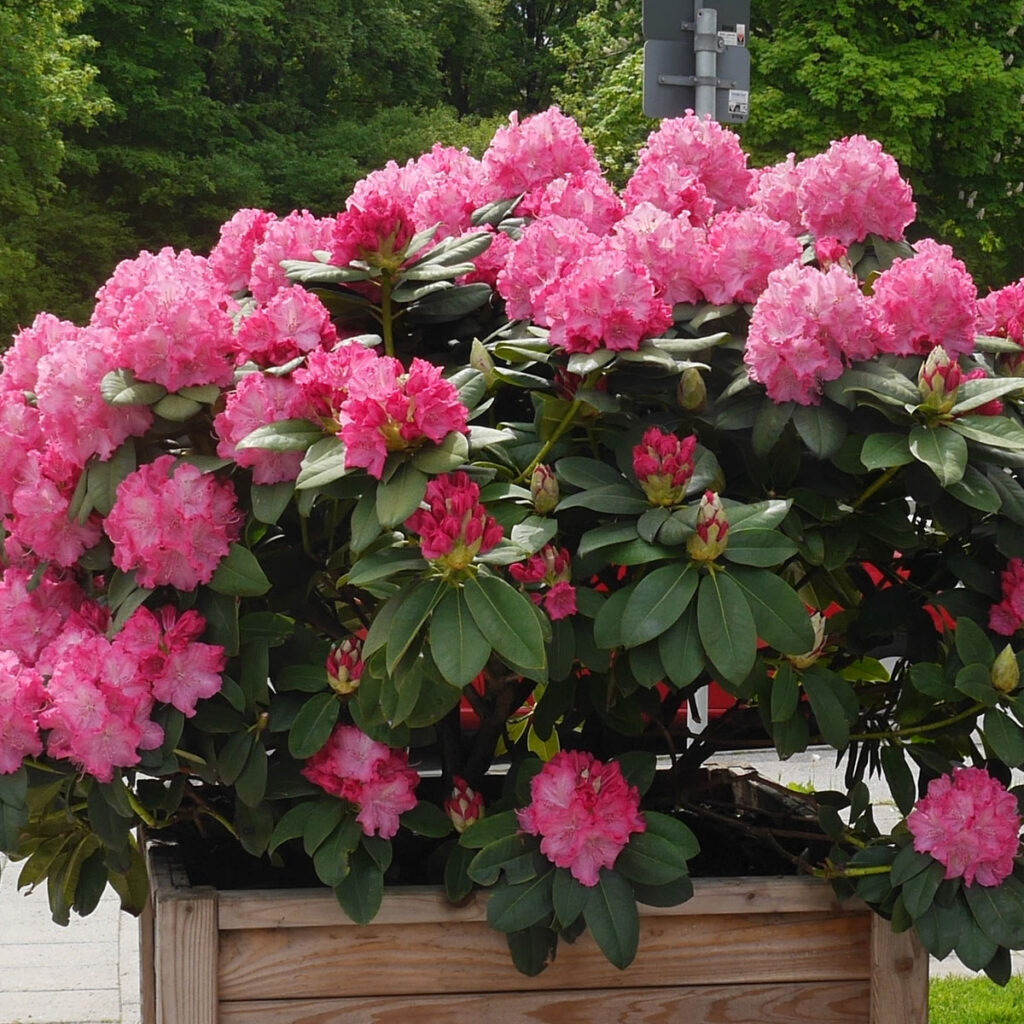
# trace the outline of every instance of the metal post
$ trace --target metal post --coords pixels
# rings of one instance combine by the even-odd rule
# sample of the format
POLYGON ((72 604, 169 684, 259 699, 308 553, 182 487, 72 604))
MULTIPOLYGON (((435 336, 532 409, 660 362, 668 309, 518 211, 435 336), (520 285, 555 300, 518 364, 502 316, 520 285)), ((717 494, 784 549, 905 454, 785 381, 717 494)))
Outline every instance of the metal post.
POLYGON ((699 8, 696 12, 696 31, 694 35, 695 65, 695 114, 702 119, 706 117, 715 118, 717 89, 717 56, 719 49, 717 26, 717 9, 709 8, 699 8))

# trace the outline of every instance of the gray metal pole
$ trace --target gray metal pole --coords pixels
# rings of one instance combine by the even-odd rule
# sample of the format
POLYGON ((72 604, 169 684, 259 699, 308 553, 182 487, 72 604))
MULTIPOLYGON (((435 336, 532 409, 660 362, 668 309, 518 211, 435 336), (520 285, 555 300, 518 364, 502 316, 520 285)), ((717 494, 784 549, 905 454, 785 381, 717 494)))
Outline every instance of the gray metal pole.
POLYGON ((714 120, 716 114, 718 37, 717 32, 717 9, 709 8, 699 8, 696 12, 696 30, 694 36, 695 62, 695 113, 699 118, 710 117, 714 120))

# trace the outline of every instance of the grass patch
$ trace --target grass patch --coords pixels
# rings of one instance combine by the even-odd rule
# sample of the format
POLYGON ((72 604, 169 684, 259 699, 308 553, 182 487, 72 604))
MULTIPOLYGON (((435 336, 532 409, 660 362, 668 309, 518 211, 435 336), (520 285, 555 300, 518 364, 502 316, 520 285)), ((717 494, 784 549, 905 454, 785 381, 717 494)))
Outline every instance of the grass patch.
POLYGON ((945 977, 932 979, 930 986, 930 1001, 929 1024, 1021 1024, 1024 1020, 1024 977, 1013 976, 1005 987, 999 987, 983 976, 978 978, 945 977))

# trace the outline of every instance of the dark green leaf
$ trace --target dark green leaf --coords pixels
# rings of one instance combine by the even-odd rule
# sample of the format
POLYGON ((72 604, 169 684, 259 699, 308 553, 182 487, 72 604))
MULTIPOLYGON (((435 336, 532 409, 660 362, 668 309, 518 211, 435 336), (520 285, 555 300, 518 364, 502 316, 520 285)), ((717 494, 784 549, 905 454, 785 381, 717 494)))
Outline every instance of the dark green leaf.
POLYGON ((813 624, 801 598, 779 575, 751 568, 731 567, 725 572, 736 584, 753 617, 758 635, 763 641, 782 653, 801 654, 811 650, 815 643, 813 624))
POLYGON ((247 807, 254 808, 262 802, 266 791, 268 772, 268 762, 267 753, 262 743, 255 742, 244 768, 236 781, 234 788, 240 802, 247 807))
POLYGON ((658 638, 658 645, 660 657, 669 679, 678 687, 687 686, 697 678, 704 669, 704 655, 698 632, 696 608, 692 603, 683 616, 658 638))
POLYGON ((963 893, 974 918, 984 933, 998 945, 1013 948, 1024 946, 1024 884, 1012 874, 997 887, 974 884, 963 887, 963 893))
POLYGON ((621 969, 628 967, 636 955, 639 939, 639 919, 634 894, 628 882, 614 871, 602 867, 597 884, 590 888, 584 910, 585 921, 595 941, 606 957, 613 965, 621 969))
POLYGON ((1024 763, 1024 730, 1006 714, 997 708, 993 708, 985 713, 982 725, 982 731, 986 743, 993 752, 1007 767, 1015 768, 1024 763))
POLYGON ((250 597, 261 596, 269 591, 270 583, 255 555, 248 549, 237 543, 232 543, 227 556, 221 560, 209 584, 210 589, 223 595, 235 597, 250 597))
POLYGON ((483 669, 491 653, 491 645, 479 630, 470 612, 462 588, 451 588, 441 599, 433 613, 429 633, 432 657, 440 672, 448 682, 457 687, 468 685, 483 669))
POLYGON ((436 805, 428 801, 420 800, 414 808, 401 814, 400 821, 402 826, 415 834, 431 838, 443 838, 451 832, 452 826, 447 814, 436 805))
MULTIPOLYGON (((388 673, 392 673, 419 635, 434 609, 449 588, 448 582, 423 580, 402 592, 402 599, 396 606, 386 635, 387 653, 386 665, 388 673)), ((364 659, 370 655, 364 643, 364 659)))
POLYGON ((323 437, 312 445, 307 451, 302 461, 301 468, 295 483, 296 490, 302 490, 323 487, 345 475, 347 471, 345 463, 346 447, 339 437, 323 437))
POLYGON ((538 924, 523 930, 512 932, 507 935, 507 942, 511 958, 517 970, 525 976, 533 977, 541 973, 550 962, 554 960, 558 936, 553 930, 538 924))
POLYGON ((771 682, 771 694, 770 717, 772 722, 784 722, 793 715, 796 709, 800 694, 799 683, 790 662, 781 662, 771 682))
POLYGON ((497 930, 506 933, 520 931, 543 921, 552 914, 552 885, 555 872, 553 868, 536 878, 516 885, 498 885, 492 891, 487 907, 488 923, 497 930))
POLYGON ((860 460, 865 467, 870 470, 884 469, 913 462, 914 458, 910 451, 907 434, 895 433, 881 433, 868 436, 865 440, 860 453, 860 460))
POLYGON ((793 422, 798 434, 812 453, 819 459, 829 459, 839 449, 846 437, 846 416, 838 409, 830 404, 823 403, 819 405, 797 405, 793 411, 793 422))
POLYGON ((916 459, 929 467, 943 486, 948 486, 962 479, 967 463, 968 455, 966 442, 962 436, 945 427, 933 428, 919 425, 914 427, 910 433, 909 442, 910 451, 916 459))
POLYGON ((480 849, 506 836, 516 833, 519 827, 517 815, 514 809, 493 814, 489 814, 473 823, 460 837, 459 842, 461 846, 472 849, 480 849))
POLYGON ((682 850, 669 840, 652 832, 635 833, 615 861, 615 870, 630 880, 646 886, 657 886, 666 884, 687 873, 687 862, 682 850))
POLYGON ((995 658, 994 647, 981 627, 970 618, 962 617, 957 622, 955 633, 955 641, 957 652, 964 665, 980 664, 990 668, 995 658))
POLYGON ((905 815, 910 813, 916 800, 916 788, 913 775, 908 765, 902 748, 897 746, 884 746, 880 752, 882 766, 890 791, 900 812, 905 815))
POLYGON ((532 678, 543 677, 546 663, 545 642, 543 632, 529 600, 508 584, 496 577, 480 575, 467 581, 464 588, 467 606, 481 634, 500 656, 532 678))
POLYGON ((688 607, 697 589, 698 573, 694 565, 688 562, 669 565, 656 569, 638 583, 622 611, 621 632, 622 643, 628 648, 644 644, 663 633, 673 625, 688 607))
POLYGON ((288 742, 289 753, 294 757, 301 760, 311 757, 323 747, 337 722, 340 711, 340 704, 336 695, 332 692, 316 693, 302 706, 289 733, 288 742))
POLYGON ((342 909, 357 924, 368 924, 376 915, 382 902, 384 883, 383 873, 372 857, 361 847, 357 847, 351 856, 349 871, 342 881, 334 886, 335 895, 342 909))
POLYGON ((384 528, 394 528, 405 522, 419 506, 424 496, 428 479, 427 474, 417 469, 410 463, 403 463, 387 483, 379 482, 376 492, 376 515, 379 522, 384 528))
POLYGON ((751 609, 739 584, 729 575, 719 572, 706 575, 698 588, 697 621, 699 634, 705 653, 717 671, 729 682, 740 683, 749 675, 756 659, 757 629, 751 609))
POLYGON ((278 452, 305 451, 316 442, 323 439, 325 433, 319 426, 305 419, 289 419, 264 424, 252 431, 236 443, 236 449, 261 449, 278 452))
POLYGON ((501 870, 527 853, 531 852, 522 836, 517 833, 503 837, 483 847, 473 858, 468 867, 469 877, 476 883, 486 886, 494 885, 498 878, 501 870))
POLYGON ((944 867, 934 860, 926 869, 914 875, 903 884, 902 891, 902 898, 909 915, 916 920, 922 916, 931 906, 937 891, 944 877, 944 867))

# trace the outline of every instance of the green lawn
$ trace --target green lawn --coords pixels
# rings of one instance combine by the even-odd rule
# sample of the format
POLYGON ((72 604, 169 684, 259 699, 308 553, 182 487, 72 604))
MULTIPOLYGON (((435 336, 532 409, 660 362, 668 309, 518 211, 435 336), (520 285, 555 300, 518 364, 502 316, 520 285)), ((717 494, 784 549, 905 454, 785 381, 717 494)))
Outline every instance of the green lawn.
POLYGON ((1006 987, 999 987, 983 976, 979 978, 937 978, 931 981, 929 1024, 1024 1024, 1024 977, 1013 977, 1006 987))

